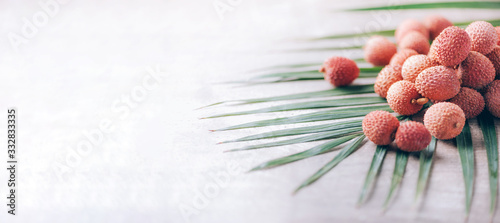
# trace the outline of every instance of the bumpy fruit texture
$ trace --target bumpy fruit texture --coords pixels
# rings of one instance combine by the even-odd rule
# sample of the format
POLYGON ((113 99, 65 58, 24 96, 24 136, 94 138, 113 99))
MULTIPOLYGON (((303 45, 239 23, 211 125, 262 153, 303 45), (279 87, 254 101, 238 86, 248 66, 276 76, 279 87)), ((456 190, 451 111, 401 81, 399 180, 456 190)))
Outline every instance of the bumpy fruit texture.
POLYGON ((324 73, 324 78, 334 86, 345 86, 351 84, 359 75, 360 71, 356 63, 352 60, 344 57, 335 56, 326 60, 323 65, 319 71, 324 73))
POLYGON ((498 26, 494 28, 496 29, 499 40, 498 39, 497 45, 500 45, 500 26, 498 26))
POLYGON ((462 80, 462 86, 473 88, 479 90, 491 83, 495 77, 495 69, 491 61, 485 56, 477 52, 471 51, 468 56, 461 64, 458 69, 458 73, 462 80))
POLYGON ((486 103, 486 107, 489 112, 494 116, 500 118, 500 80, 494 80, 486 89, 486 93, 484 94, 484 98, 486 103))
POLYGON ((397 113, 404 115, 411 115, 415 114, 422 109, 423 105, 428 101, 420 95, 415 87, 414 83, 407 81, 403 80, 395 83, 390 87, 387 93, 387 101, 391 109, 397 113))
POLYGON ((454 138, 460 134, 465 124, 465 115, 462 109, 458 105, 448 102, 441 102, 431 106, 426 112, 424 116, 424 124, 434 138, 445 140, 454 138))
POLYGON ((415 82, 415 80, 420 73, 424 70, 430 67, 436 66, 440 65, 439 64, 425 55, 415 55, 410 57, 404 62, 401 73, 404 80, 407 80, 411 82, 415 82))
POLYGON ((455 26, 451 26, 443 30, 433 42, 430 48, 429 57, 444 66, 448 66, 453 67, 461 63, 467 56, 471 50, 471 39, 465 30, 455 26))
POLYGON ((495 69, 496 73, 496 79, 500 79, 500 46, 496 46, 492 52, 488 54, 487 53, 487 57, 493 65, 495 69))
POLYGON ((469 35, 472 41, 471 50, 476 51, 480 53, 485 55, 491 52, 497 44, 498 40, 498 34, 495 28, 490 23, 483 21, 477 21, 470 24, 465 30, 469 35))
POLYGON ((412 49, 416 51, 417 53, 422 54, 427 54, 429 51, 430 46, 428 38, 424 36, 419 32, 415 31, 411 31, 402 38, 399 44, 399 47, 403 49, 412 49))
POLYGON ((362 128, 364 133, 369 140, 378 145, 387 145, 393 142, 395 133, 398 128, 400 124, 398 119, 387 111, 373 111, 366 115, 362 122, 362 128))
POLYGON ((448 102, 450 102, 459 106, 463 111, 465 115, 465 118, 468 119, 473 118, 477 116, 483 111, 485 106, 485 102, 483 97, 480 93, 473 89, 465 87, 462 87, 459 93, 448 102))
POLYGON ((435 66, 426 69, 419 74, 415 81, 416 88, 421 95, 431 100, 435 100, 439 101, 446 100, 452 98, 459 93, 460 89, 460 79, 455 70, 451 68, 443 66, 435 66))
POLYGON ((395 44, 391 42, 386 38, 382 36, 372 36, 367 42, 364 47, 364 56, 365 60, 375 66, 383 66, 388 65, 393 55, 397 53, 397 48, 395 44))
POLYGON ((413 19, 408 19, 406 20, 405 20, 401 23, 400 24, 395 31, 395 37, 397 42, 399 43, 403 38, 406 35, 412 31, 416 31, 422 33, 428 40, 429 36, 429 30, 420 21, 413 19))
POLYGON ((398 148, 404 151, 411 152, 415 152, 420 151, 426 148, 429 144, 432 138, 430 133, 423 124, 418 122, 412 121, 408 121, 400 124, 397 130, 395 138, 395 142, 398 148))
POLYGON ((446 28, 454 25, 451 22, 445 18, 439 15, 429 15, 431 16, 427 16, 424 20, 424 24, 429 31, 430 35, 430 39, 433 40, 446 28))
POLYGON ((403 80, 402 76, 401 75, 401 68, 402 67, 398 66, 387 65, 381 70, 376 79, 374 86, 375 93, 376 93, 383 98, 387 98, 387 92, 392 85, 393 84, 398 81, 403 80))
POLYGON ((407 58, 412 57, 410 56, 416 55, 419 53, 414 50, 410 49, 402 49, 392 57, 390 63, 388 64, 395 66, 403 66, 403 65, 407 58))

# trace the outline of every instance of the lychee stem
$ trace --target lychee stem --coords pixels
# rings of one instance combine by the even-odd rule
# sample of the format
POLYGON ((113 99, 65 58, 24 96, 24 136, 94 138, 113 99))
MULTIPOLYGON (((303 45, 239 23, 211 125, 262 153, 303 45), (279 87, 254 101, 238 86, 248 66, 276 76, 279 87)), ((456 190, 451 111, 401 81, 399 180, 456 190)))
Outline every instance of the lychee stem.
POLYGON ((322 66, 319 71, 319 72, 324 73, 326 70, 324 66, 322 66))
POLYGON ((411 103, 414 104, 422 105, 426 104, 429 100, 428 98, 421 98, 417 99, 412 99, 411 103))

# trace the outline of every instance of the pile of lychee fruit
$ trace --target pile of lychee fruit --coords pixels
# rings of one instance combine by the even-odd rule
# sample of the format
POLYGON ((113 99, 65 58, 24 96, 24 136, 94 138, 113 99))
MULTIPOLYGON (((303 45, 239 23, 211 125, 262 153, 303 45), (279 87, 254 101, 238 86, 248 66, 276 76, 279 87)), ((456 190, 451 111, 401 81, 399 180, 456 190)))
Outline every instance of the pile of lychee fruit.
MULTIPOLYGON (((441 16, 435 15, 425 18, 424 22, 411 19, 403 21, 395 30, 395 39, 398 46, 383 36, 372 36, 364 47, 365 60, 375 66, 384 66, 376 78, 374 89, 377 94, 386 99, 391 109, 400 115, 409 116, 416 114, 430 101, 432 105, 425 111, 423 123, 412 121, 401 122, 391 113, 384 111, 374 111, 366 115, 362 123, 363 132, 371 141, 378 145, 389 145, 394 141, 399 149, 410 152, 420 151, 426 148, 431 140, 431 135, 442 140, 453 139, 461 133, 466 120, 478 116, 486 108, 494 117, 500 117, 500 79, 500 64, 500 28, 484 21, 474 21, 464 29, 453 25, 449 20, 441 16)), ((353 60, 336 56, 325 61, 320 71, 324 73, 325 79, 335 86, 343 86, 351 84, 359 75, 360 70, 353 60)))

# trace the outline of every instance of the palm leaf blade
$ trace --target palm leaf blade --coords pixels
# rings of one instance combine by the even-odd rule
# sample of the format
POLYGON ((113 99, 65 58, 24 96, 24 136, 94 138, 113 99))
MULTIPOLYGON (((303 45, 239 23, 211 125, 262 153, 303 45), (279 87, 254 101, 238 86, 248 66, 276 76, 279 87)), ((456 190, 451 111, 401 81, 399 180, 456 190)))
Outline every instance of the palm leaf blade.
POLYGON ((467 217, 469 215, 470 211, 471 202, 473 189, 474 173, 474 152, 472 142, 472 138, 468 121, 466 121, 461 134, 456 137, 457 146, 459 153, 462 166, 465 188, 466 213, 467 217))
POLYGON ((490 214, 493 214, 496 206, 497 193, 498 189, 498 144, 496 131, 495 126, 493 121, 493 117, 489 112, 484 112, 477 118, 483 134, 486 148, 488 164, 489 175, 490 193, 490 214))
POLYGON ((420 153, 420 159, 418 180, 417 183, 415 201, 421 200, 420 199, 427 184, 430 171, 432 164, 433 156, 436 148, 437 140, 434 136, 432 139, 428 147, 422 151, 420 153))
POLYGON ((444 2, 424 3, 408 4, 388 6, 376 7, 363 8, 351 9, 348 11, 357 11, 380 10, 392 10, 413 9, 424 9, 447 8, 466 8, 471 9, 469 8, 484 9, 491 9, 500 8, 500 2, 484 1, 456 1, 454 2, 444 2))
POLYGON ((360 196, 357 203, 359 207, 363 202, 364 202, 369 191, 373 186, 379 173, 385 157, 387 150, 387 146, 377 146, 376 150, 375 152, 369 169, 364 182, 360 196))
POLYGON ((384 209, 388 209, 387 208, 391 199, 392 198, 395 191, 401 183, 405 170, 408 160, 409 154, 410 153, 399 150, 398 150, 396 154, 395 165, 390 188, 388 195, 384 203, 384 209))

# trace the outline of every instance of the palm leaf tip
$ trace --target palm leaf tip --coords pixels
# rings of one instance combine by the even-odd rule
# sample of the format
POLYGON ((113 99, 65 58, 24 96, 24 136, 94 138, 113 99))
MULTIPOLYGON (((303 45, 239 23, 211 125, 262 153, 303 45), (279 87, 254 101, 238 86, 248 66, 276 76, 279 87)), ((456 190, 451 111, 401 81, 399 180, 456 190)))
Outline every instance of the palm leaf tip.
POLYGON ((356 139, 352 142, 344 147, 341 152, 340 152, 329 162, 320 169, 314 174, 302 183, 293 193, 294 194, 295 194, 300 190, 314 183, 331 170, 347 157, 358 149, 365 138, 365 137, 366 136, 362 135, 356 139))
POLYGON ((465 199, 466 217, 468 217, 470 212, 471 203, 473 190, 474 174, 474 153, 470 128, 467 120, 461 134, 456 137, 457 146, 462 166, 465 188, 465 199))
POLYGON ((417 184, 415 199, 415 206, 419 202, 427 184, 430 173, 431 165, 432 167, 433 156, 436 148, 437 140, 434 136, 432 139, 430 143, 427 147, 427 148, 420 152, 419 169, 419 173, 418 177, 417 184))
POLYGON ((477 117, 480 127, 482 131, 486 148, 488 164, 490 193, 490 215, 493 216, 496 206, 497 201, 498 181, 498 146, 497 135, 495 127, 493 120, 493 116, 488 112, 484 112, 479 116, 477 117))
POLYGON ((396 154, 395 165, 390 188, 388 195, 384 203, 384 205, 383 209, 385 210, 388 208, 390 201, 393 197, 394 193, 399 186, 402 180, 408 160, 409 154, 410 153, 399 150, 398 150, 396 154))
POLYGON ((500 2, 488 1, 456 1, 452 2, 440 2, 426 3, 404 4, 387 6, 362 8, 349 9, 346 11, 360 11, 381 10, 393 10, 416 9, 425 9, 448 8, 461 8, 492 9, 496 9, 500 8, 500 2))
POLYGON ((357 204, 358 207, 362 205, 366 199, 370 189, 372 188, 380 171, 384 159, 388 148, 387 146, 377 146, 376 150, 373 157, 371 164, 365 179, 357 204))

